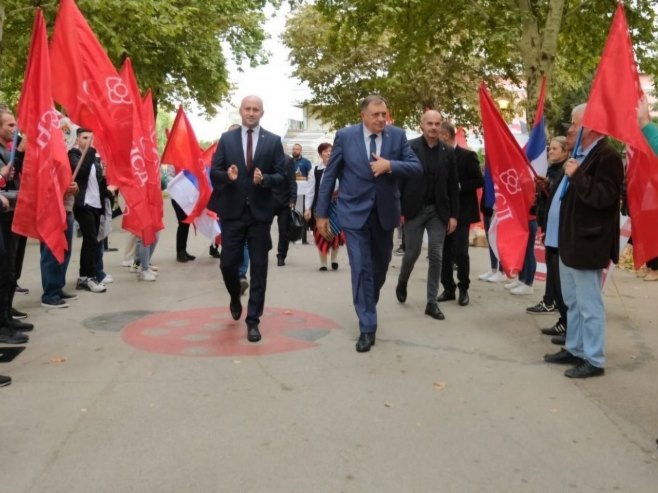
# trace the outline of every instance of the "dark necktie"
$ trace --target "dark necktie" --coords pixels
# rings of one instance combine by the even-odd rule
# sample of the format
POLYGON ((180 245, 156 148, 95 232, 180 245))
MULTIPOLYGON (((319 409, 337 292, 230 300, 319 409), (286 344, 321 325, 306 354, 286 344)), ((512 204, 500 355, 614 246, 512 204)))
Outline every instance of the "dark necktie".
POLYGON ((371 134, 370 139, 370 144, 369 148, 370 152, 369 156, 371 161, 374 161, 375 159, 372 154, 376 154, 376 141, 377 135, 375 134, 371 134))
POLYGON ((247 136, 246 159, 246 167, 248 172, 251 171, 252 166, 253 152, 253 141, 252 139, 253 129, 247 129, 247 136))

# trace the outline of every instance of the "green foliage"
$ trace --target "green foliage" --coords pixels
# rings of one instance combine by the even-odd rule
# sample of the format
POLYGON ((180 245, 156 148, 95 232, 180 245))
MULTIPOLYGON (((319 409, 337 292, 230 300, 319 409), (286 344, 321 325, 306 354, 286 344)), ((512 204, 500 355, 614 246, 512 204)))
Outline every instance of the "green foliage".
MULTIPOLYGON (((323 118, 338 127, 358 120, 358 101, 369 93, 378 92, 387 98, 395 123, 415 127, 424 108, 437 108, 462 125, 479 125, 477 90, 480 81, 486 81, 494 98, 514 99, 502 89, 502 80, 529 88, 528 101, 522 101, 532 121, 540 80, 543 73, 548 74, 547 116, 555 123, 560 121, 563 108, 577 90, 589 85, 599 60, 616 5, 613 0, 455 0, 451 3, 432 0, 319 0, 300 9, 289 21, 283 40, 291 51, 290 58, 295 68, 294 74, 309 85, 314 95, 309 101, 323 118)), ((641 67, 644 72, 658 77, 658 61, 650 56, 656 53, 658 46, 653 34, 656 30, 656 0, 633 0, 625 5, 641 67)))
MULTIPOLYGON (((227 47, 238 65, 246 60, 253 66, 263 61, 260 49, 266 35, 262 28, 264 18, 263 9, 267 3, 278 5, 278 0, 78 0, 77 4, 111 59, 118 68, 127 55, 131 58, 141 89, 151 88, 158 103, 169 110, 182 101, 195 101, 211 116, 217 111, 213 107, 227 99, 230 89, 225 51, 227 47)), ((0 38, 0 86, 7 100, 15 102, 21 87, 34 13, 33 7, 20 0, 8 0, 0 3, 0 9, 5 8, 4 36, 0 38)), ((32 5, 41 3, 49 30, 52 29, 59 2, 46 2, 32 1, 32 5)))

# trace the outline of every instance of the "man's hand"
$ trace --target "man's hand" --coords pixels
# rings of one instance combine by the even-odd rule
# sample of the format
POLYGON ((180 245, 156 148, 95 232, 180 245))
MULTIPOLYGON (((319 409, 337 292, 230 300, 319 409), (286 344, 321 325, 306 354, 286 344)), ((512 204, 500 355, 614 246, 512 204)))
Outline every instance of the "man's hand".
POLYGON ((573 158, 571 158, 566 161, 564 165, 564 169, 565 175, 567 175, 570 179, 574 173, 575 173, 579 166, 579 163, 573 158))
POLYGON ((295 208, 295 203, 291 203, 293 202, 289 203, 289 207, 291 210, 295 208))
POLYGON ((117 186, 113 185, 109 185, 108 184, 107 189, 110 193, 115 194, 117 192, 118 188, 117 186))
POLYGON ((230 165, 227 171, 228 179, 232 182, 238 179, 238 170, 237 165, 234 164, 230 165))
POLYGON ((9 205, 10 205, 8 200, 4 195, 0 194, 0 204, 2 205, 2 209, 9 209, 9 205))
POLYGON ((12 180, 14 176, 15 172, 15 170, 13 166, 9 165, 6 165, 1 168, 0 169, 0 173, 5 180, 8 181, 12 180))
POLYGON ((309 221, 311 218, 311 211, 310 209, 306 209, 308 210, 304 211, 304 215, 303 216, 305 221, 309 221))
POLYGON ((328 218, 321 218, 317 217, 316 220, 316 226, 321 235, 328 241, 330 241, 334 238, 330 228, 330 224, 328 218))
POLYGON ((391 172, 392 169, 390 161, 374 153, 372 155, 374 159, 370 164, 372 170, 375 177, 391 172))
POLYGON ((448 235, 453 233, 455 230, 457 226, 457 220, 458 219, 450 217, 448 222, 447 229, 447 233, 448 235))
POLYGON ((70 195, 74 195, 74 196, 78 194, 79 190, 78 184, 74 181, 67 187, 66 193, 64 194, 70 195))
POLYGON ((261 185, 263 181, 263 176, 261 171, 259 168, 255 168, 253 178, 253 183, 256 185, 261 185))
POLYGON ((27 136, 23 135, 21 141, 17 146, 16 150, 18 151, 16 152, 25 152, 27 140, 27 136))
POLYGON ((651 121, 650 116, 649 105, 648 100, 646 95, 643 96, 638 103, 636 110, 637 110, 637 118, 640 128, 642 128, 648 124, 651 121))

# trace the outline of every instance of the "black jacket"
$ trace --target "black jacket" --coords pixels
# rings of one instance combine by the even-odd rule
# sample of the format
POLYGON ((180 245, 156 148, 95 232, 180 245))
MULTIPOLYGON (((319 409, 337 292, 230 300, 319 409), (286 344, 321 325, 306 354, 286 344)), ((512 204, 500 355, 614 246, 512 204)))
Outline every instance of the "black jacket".
POLYGON ((274 209, 276 210, 289 207, 290 203, 296 203, 297 199, 296 163, 291 156, 285 155, 285 173, 286 180, 282 186, 274 188, 272 193, 273 197, 274 209))
POLYGON ((454 150, 459 182, 460 193, 459 194, 460 201, 458 222, 460 225, 476 223, 480 221, 480 216, 477 195, 477 189, 481 188, 484 184, 484 180, 480 166, 479 160, 475 152, 456 146, 454 150))
POLYGON ((405 178, 400 180, 399 185, 401 197, 401 213, 406 218, 413 218, 419 213, 425 203, 427 186, 434 195, 434 205, 440 219, 446 224, 451 217, 459 218, 459 186, 457 169, 454 152, 444 144, 439 142, 439 162, 435 169, 429 169, 423 157, 423 150, 428 148, 425 140, 422 136, 409 141, 409 145, 418 157, 423 167, 423 175, 405 178))
MULTIPOLYGON (((85 204, 85 197, 91 172, 92 165, 95 164, 96 179, 98 180, 101 204, 103 204, 105 198, 111 198, 111 194, 108 192, 105 179, 101 163, 96 157, 96 148, 90 147, 78 172, 75 178, 75 182, 77 183, 79 190, 75 198, 74 206, 82 208, 85 204)), ((68 151, 68 156, 72 173, 75 172, 76 167, 82 156, 81 150, 77 148, 73 148, 68 151)))

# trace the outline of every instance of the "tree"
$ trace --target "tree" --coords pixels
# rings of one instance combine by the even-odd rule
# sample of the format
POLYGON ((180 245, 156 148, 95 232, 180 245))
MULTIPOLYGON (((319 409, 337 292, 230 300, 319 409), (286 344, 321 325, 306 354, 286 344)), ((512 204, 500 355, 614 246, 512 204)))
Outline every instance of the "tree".
MULTIPOLYGON (((210 115, 216 113, 215 106, 226 100, 231 88, 228 78, 227 60, 224 52, 229 48, 232 56, 239 66, 244 60, 254 66, 265 60, 260 48, 266 35, 261 26, 265 18, 263 9, 267 3, 278 5, 280 0, 78 0, 77 4, 115 65, 119 67, 126 56, 131 57, 141 90, 151 89, 159 106, 170 109, 182 101, 194 101, 210 115)), ((59 1, 32 1, 32 6, 26 7, 24 0, 0 1, 0 81, 4 98, 11 102, 16 101, 22 82, 35 6, 40 4, 49 25, 52 29, 59 1)))
MULTIPOLYGON (((592 76, 599 59, 616 4, 613 0, 460 0, 439 3, 432 0, 318 0, 316 4, 302 8, 290 20, 283 40, 290 49, 296 76, 307 82, 314 95, 309 101, 323 118, 339 126, 357 119, 356 101, 371 92, 381 92, 389 101, 396 124, 416 125, 421 111, 428 107, 440 109, 462 125, 479 124, 477 105, 477 86, 482 79, 488 84, 495 98, 503 98, 502 82, 525 87, 528 95, 524 106, 531 122, 542 75, 547 74, 550 101, 548 115, 557 116, 563 94, 572 93, 592 76)), ((656 26, 655 0, 636 0, 627 4, 627 14, 643 70, 658 76, 658 63, 650 57, 658 46, 653 36, 656 26)))

